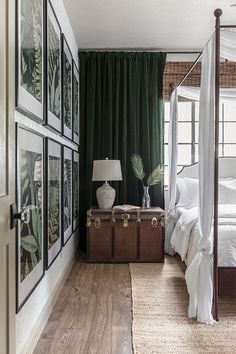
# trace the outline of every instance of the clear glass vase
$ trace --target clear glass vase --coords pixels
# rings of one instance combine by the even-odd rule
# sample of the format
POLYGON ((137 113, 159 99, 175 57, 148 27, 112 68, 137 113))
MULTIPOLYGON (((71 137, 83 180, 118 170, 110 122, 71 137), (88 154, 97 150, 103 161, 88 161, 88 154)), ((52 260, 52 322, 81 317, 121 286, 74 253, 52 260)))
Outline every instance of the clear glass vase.
POLYGON ((151 203, 149 192, 149 186, 143 186, 143 193, 142 204, 142 208, 150 208, 150 201, 151 203))

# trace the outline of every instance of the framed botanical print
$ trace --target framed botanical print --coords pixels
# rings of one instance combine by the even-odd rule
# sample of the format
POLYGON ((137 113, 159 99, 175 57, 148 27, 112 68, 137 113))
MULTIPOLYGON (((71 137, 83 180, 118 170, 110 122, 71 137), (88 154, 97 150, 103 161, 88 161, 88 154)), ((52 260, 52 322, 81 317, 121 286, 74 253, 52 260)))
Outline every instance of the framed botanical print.
POLYGON ((75 231, 79 224, 79 154, 75 151, 73 151, 73 231, 75 231))
POLYGON ((63 50, 62 59, 63 71, 62 69, 63 75, 63 135, 70 139, 71 140, 73 139, 72 130, 72 55, 68 45, 64 36, 63 34, 62 36, 63 50))
POLYGON ((64 145, 63 150, 63 168, 62 166, 63 174, 63 186, 62 191, 63 207, 62 213, 63 235, 63 246, 67 242, 72 234, 72 150, 64 145))
POLYGON ((45 231, 46 239, 46 265, 48 269, 52 263, 60 252, 62 246, 61 229, 61 194, 62 180, 61 176, 62 172, 61 165, 61 144, 51 139, 47 138, 46 142, 47 162, 47 167, 46 172, 47 180, 46 205, 47 203, 46 212, 46 222, 45 220, 46 228, 46 233, 45 231))
POLYGON ((17 47, 16 74, 17 88, 16 103, 17 109, 30 117, 40 122, 44 122, 44 109, 43 105, 44 99, 44 55, 43 57, 44 39, 43 23, 44 21, 44 0, 17 0, 17 47))
POLYGON ((47 22, 46 26, 47 40, 47 105, 46 124, 50 127, 54 128, 57 132, 61 133, 62 127, 61 97, 61 33, 61 29, 58 21, 54 11, 50 2, 47 0, 47 22))
POLYGON ((73 139, 76 144, 79 144, 79 72, 74 61, 73 62, 73 91, 72 89, 73 95, 72 103, 73 109, 73 139))
POLYGON ((40 281, 44 274, 44 242, 43 235, 44 213, 44 143, 43 137, 31 131, 26 130, 18 126, 17 143, 17 200, 19 211, 19 219, 17 229, 17 310, 19 310, 40 281))

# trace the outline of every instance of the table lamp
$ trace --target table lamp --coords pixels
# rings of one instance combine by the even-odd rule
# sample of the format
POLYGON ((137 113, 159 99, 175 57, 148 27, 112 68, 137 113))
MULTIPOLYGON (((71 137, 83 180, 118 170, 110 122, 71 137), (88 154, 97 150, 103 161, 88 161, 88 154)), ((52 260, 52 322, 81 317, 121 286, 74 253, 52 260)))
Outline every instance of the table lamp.
POLYGON ((113 205, 115 198, 116 193, 114 188, 109 185, 108 181, 122 181, 122 174, 121 169, 120 160, 110 160, 107 158, 104 160, 94 160, 93 165, 93 172, 92 181, 106 181, 101 187, 97 189, 96 193, 98 204, 100 209, 111 209, 113 205))

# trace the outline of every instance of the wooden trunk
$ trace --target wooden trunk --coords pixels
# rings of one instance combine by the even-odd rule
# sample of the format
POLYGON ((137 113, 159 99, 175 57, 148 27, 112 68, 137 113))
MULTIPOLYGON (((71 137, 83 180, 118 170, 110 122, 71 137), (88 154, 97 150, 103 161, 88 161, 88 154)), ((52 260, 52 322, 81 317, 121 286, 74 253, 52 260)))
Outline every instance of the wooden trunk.
POLYGON ((164 262, 164 210, 157 208, 134 210, 125 212, 116 210, 89 209, 87 213, 87 245, 88 261, 93 262, 164 262))

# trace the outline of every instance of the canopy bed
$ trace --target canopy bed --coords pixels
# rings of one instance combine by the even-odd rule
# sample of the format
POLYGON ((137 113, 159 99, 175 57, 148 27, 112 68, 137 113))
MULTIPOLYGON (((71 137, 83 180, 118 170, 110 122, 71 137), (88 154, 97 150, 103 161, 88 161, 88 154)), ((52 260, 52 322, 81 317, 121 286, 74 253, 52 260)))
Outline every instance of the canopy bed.
POLYGON ((181 82, 173 91, 171 95, 170 106, 169 149, 169 164, 168 211, 166 221, 166 230, 165 251, 172 255, 176 249, 188 266, 185 275, 190 298, 188 312, 189 318, 196 318, 201 323, 213 324, 218 318, 218 302, 219 282, 218 271, 221 280, 229 275, 224 272, 230 268, 236 282, 236 245, 233 239, 234 234, 236 239, 236 193, 234 199, 234 193, 236 189, 236 158, 221 158, 219 164, 219 114, 220 102, 236 102, 236 88, 220 88, 220 58, 236 62, 236 26, 220 25, 221 10, 217 9, 214 13, 216 20, 216 29, 203 51, 181 82), (195 165, 184 169, 178 176, 178 188, 177 188, 178 128, 178 96, 192 100, 199 101, 199 141, 198 148, 199 162, 195 165), (183 86, 185 80, 198 61, 201 61, 201 87, 191 87, 183 86), (186 177, 190 178, 189 199, 184 194, 188 187, 182 181, 186 182, 186 177), (187 212, 179 207, 185 196, 185 203, 190 204, 187 212), (223 188, 223 199, 219 201, 219 191, 223 188), (233 257, 223 257, 228 251, 233 257), (222 240, 227 241, 223 251, 222 240), (190 240, 190 233, 197 235, 190 240), (221 246, 218 258, 218 242, 221 246))

